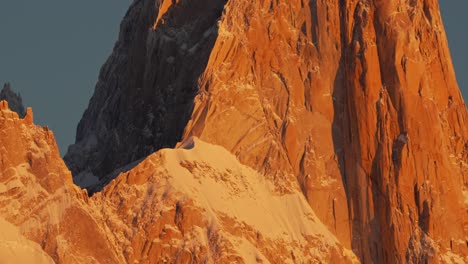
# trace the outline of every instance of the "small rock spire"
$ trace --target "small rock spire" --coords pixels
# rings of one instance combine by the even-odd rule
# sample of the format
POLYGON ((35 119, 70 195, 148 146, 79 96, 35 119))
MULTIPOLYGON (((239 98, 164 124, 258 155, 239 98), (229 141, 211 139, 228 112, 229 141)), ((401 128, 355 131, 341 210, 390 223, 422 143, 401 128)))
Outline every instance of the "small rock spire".
POLYGON ((3 88, 0 92, 0 101, 3 100, 7 101, 9 106, 11 110, 17 113, 22 118, 24 118, 26 114, 25 108, 24 108, 21 96, 20 94, 16 94, 11 88, 11 84, 7 82, 8 83, 5 83, 3 88))

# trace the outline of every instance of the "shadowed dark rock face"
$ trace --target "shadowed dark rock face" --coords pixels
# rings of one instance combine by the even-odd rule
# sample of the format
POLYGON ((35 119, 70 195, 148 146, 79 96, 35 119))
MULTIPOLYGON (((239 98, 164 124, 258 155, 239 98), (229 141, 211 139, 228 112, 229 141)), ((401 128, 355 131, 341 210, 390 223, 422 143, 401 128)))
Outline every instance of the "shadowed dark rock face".
POLYGON ((76 144, 71 146, 64 159, 75 176, 85 171, 102 178, 116 169, 128 164, 162 148, 173 147, 180 139, 193 107, 193 100, 198 91, 197 86, 197 79, 204 70, 217 34, 217 24, 226 0, 207 1, 203 0, 187 1, 164 7, 164 3, 142 0, 133 3, 121 24, 121 33, 111 56, 101 70, 95 92, 77 130, 76 144))
POLYGON ((22 99, 20 94, 16 94, 11 88, 11 87, 10 83, 5 83, 3 88, 0 92, 0 101, 4 100, 8 101, 10 109, 15 112, 22 118, 27 114, 23 105, 22 99))

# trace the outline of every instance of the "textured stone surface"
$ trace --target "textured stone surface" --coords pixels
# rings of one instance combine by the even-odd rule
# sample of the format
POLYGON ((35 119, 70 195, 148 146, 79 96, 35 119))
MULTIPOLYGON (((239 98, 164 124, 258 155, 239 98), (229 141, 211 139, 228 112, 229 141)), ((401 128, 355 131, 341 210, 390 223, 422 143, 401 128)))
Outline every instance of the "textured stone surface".
POLYGON ((468 114, 456 82, 437 1, 372 0, 290 1, 271 0, 259 1, 194 1, 135 1, 122 25, 121 37, 112 56, 104 67, 94 96, 78 130, 77 144, 71 148, 66 160, 75 174, 88 170, 101 178, 113 170, 146 156, 150 152, 192 136, 223 146, 274 183, 278 191, 286 194, 300 189, 317 215, 346 247, 350 247, 364 263, 435 262, 458 258, 466 261, 468 222, 466 198, 468 167, 468 114))
POLYGON ((17 114, 9 110, 6 101, 0 101, 0 255, 2 262, 22 260, 37 263, 65 263, 293 263, 359 263, 352 250, 345 248, 317 217, 300 191, 284 194, 276 190, 274 184, 252 169, 240 164, 236 157, 220 146, 214 146, 193 138, 188 139, 178 150, 165 149, 149 156, 132 170, 121 174, 101 192, 88 199, 87 192, 79 189, 72 184, 70 173, 59 156, 52 132, 45 128, 34 126, 30 118, 20 119, 17 114))
MULTIPOLYGON (((20 230, 22 235, 28 239, 40 245, 47 254, 57 263, 118 263, 123 261, 121 256, 114 252, 112 242, 106 237, 111 231, 105 229, 103 225, 98 223, 96 215, 89 207, 87 193, 73 185, 71 174, 60 157, 53 134, 48 128, 35 126, 32 122, 32 111, 28 110, 28 114, 24 119, 20 119, 17 113, 10 111, 6 101, 0 101, 0 217, 20 230)), ((9 239, 0 238, 0 244, 4 244, 9 239)), ((6 263, 15 263, 15 259, 6 260, 6 263)), ((22 250, 17 246, 13 250, 22 250)))
POLYGON ((290 172, 295 175, 312 207, 326 224, 346 243, 350 243, 356 254, 366 263, 437 262, 447 250, 466 257, 467 208, 462 194, 466 191, 467 155, 467 110, 457 86, 436 1, 276 1, 250 2, 228 2, 225 15, 220 23, 219 35, 206 70, 200 79, 201 94, 196 100, 195 110, 185 132, 185 136, 196 135, 206 141, 222 145, 237 155, 244 162, 272 177, 279 172, 290 172))
POLYGON ((123 173, 92 198, 100 207, 107 225, 114 230, 113 234, 121 247, 128 263, 152 263, 159 262, 182 263, 357 263, 358 259, 354 255, 351 250, 345 248, 331 232, 320 221, 311 209, 300 191, 284 194, 275 190, 274 184, 252 169, 240 164, 236 158, 222 147, 212 145, 191 138, 178 149, 173 150, 165 149, 151 155, 129 172, 123 173))
POLYGON ((198 91, 198 78, 203 72, 216 37, 217 21, 221 14, 225 0, 205 0, 183 1, 174 6, 171 5, 172 1, 140 1, 134 1, 122 23, 120 36, 113 53, 103 67, 92 99, 78 127, 75 145, 70 147, 65 160, 75 176, 81 172, 91 173, 97 176, 102 177, 116 169, 133 161, 143 158, 157 150, 166 147, 173 147, 181 138, 185 126, 190 117, 193 106, 193 99, 198 91), (159 13, 159 5, 163 7, 159 13))

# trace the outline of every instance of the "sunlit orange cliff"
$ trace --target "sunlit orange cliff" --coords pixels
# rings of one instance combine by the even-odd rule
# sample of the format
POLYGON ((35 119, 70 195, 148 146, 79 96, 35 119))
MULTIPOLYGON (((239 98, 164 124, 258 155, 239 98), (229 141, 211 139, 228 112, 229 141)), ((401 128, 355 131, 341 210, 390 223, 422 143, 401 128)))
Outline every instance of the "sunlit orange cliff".
POLYGON ((357 0, 306 1, 294 0, 231 1, 223 0, 134 0, 121 24, 121 32, 112 54, 102 68, 94 94, 78 126, 76 141, 61 160, 52 131, 33 124, 33 115, 30 107, 25 111, 20 99, 7 84, 0 95, 0 200, 0 260, 17 260, 24 263, 468 263, 468 112, 457 84, 437 1, 357 0))

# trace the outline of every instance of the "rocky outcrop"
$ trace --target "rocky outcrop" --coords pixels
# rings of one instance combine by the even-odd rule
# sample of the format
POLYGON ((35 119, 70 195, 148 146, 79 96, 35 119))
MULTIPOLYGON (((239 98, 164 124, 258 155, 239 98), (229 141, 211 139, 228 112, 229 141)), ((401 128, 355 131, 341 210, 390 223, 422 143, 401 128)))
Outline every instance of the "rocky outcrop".
POLYGON ((466 259, 468 252, 466 241, 468 221, 467 214, 468 114, 456 82, 437 1, 428 0, 420 1, 347 1, 210 1, 136 1, 122 24, 122 32, 113 54, 103 69, 94 95, 78 129, 77 144, 71 147, 65 159, 76 175, 86 171, 103 178, 112 171, 139 159, 156 150, 194 136, 208 142, 223 146, 238 157, 241 162, 256 169, 273 182, 278 192, 285 194, 301 190, 317 215, 345 246, 350 247, 364 263, 437 262, 452 258, 466 259))
POLYGON ((278 192, 286 194, 301 190, 320 220, 365 263, 435 262, 453 258, 466 259, 468 254, 466 242, 468 220, 467 216, 468 113, 456 82, 437 1, 379 1, 336 0, 330 1, 202 1, 141 1, 134 2, 122 24, 122 32, 113 54, 102 70, 95 94, 78 128, 77 142, 65 157, 75 175, 89 171, 101 179, 114 170, 142 158, 156 150, 194 136, 211 143, 223 146, 238 157, 241 162, 256 169, 273 182, 278 192))
POLYGON ((98 220, 98 215, 90 208, 87 193, 74 186, 71 175, 61 158, 52 132, 47 128, 35 126, 32 119, 32 112, 29 107, 24 119, 20 119, 17 113, 10 111, 7 101, 0 101, 0 217, 2 226, 6 225, 6 236, 0 236, 0 249, 9 255, 5 255, 0 251, 3 257, 11 256, 16 258, 10 260, 2 259, 2 261, 13 261, 34 256, 15 256, 27 249, 37 257, 37 261, 43 260, 42 255, 35 245, 36 242, 56 263, 122 263, 124 258, 115 251, 113 243, 108 238, 109 231, 98 220), (10 225, 16 226, 20 231, 22 236, 12 236, 10 225), (29 242, 22 242, 22 247, 11 242, 16 240, 29 242))
POLYGON ((268 175, 291 172, 297 179, 312 207, 320 217, 345 243, 349 242, 364 263, 436 262, 447 250, 466 257, 466 206, 463 195, 466 186, 467 110, 456 83, 440 16, 436 2, 370 1, 288 1, 268 1, 266 2, 229 2, 220 25, 220 35, 215 45, 206 70, 200 80, 202 92, 197 98, 194 112, 185 132, 185 136, 196 135, 206 141, 222 145, 238 155, 241 161, 258 169, 268 175), (245 26, 238 26, 243 17, 245 26))
POLYGON ((393 262, 437 262, 442 255, 456 253, 465 261, 468 251, 466 243, 467 227, 467 207, 464 197, 466 191, 468 132, 468 113, 457 85, 438 8, 437 1, 377 1, 372 5, 357 2, 355 12, 346 16, 353 22, 353 27, 349 26, 343 40, 348 46, 342 53, 346 67, 342 67, 339 80, 346 89, 337 90, 335 109, 344 114, 334 120, 342 132, 338 142, 343 148, 344 174, 348 187, 348 196, 353 208, 349 211, 353 219, 352 231, 361 236, 354 236, 353 246, 363 260, 393 262))
POLYGON ((338 240, 321 222, 311 209, 300 191, 285 194, 276 190, 274 184, 252 169, 240 164, 238 160, 224 148, 205 143, 195 138, 190 138, 177 149, 165 149, 151 155, 130 171, 121 174, 100 192, 89 199, 86 192, 80 190, 72 184, 70 173, 59 156, 52 132, 45 128, 33 126, 30 108, 25 119, 19 119, 17 114, 9 110, 6 101, 1 101, 0 106, 0 257, 3 262, 15 261, 42 263, 119 263, 321 263, 358 263, 357 257, 338 240))
POLYGON ((11 88, 11 87, 10 83, 5 83, 3 88, 0 92, 0 101, 5 100, 9 102, 10 108, 11 110, 15 112, 22 118, 27 114, 23 105, 22 98, 20 94, 16 94, 11 88))
POLYGON ((350 249, 345 248, 339 241, 320 221, 311 209, 300 191, 284 194, 275 190, 274 184, 252 169, 240 164, 237 159, 223 148, 205 143, 195 138, 190 138, 179 148, 174 150, 166 149, 151 155, 130 171, 120 175, 101 192, 93 196, 92 200, 99 204, 108 225, 114 230, 113 234, 124 251, 127 263, 154 263, 158 262, 181 263, 354 263, 359 262, 350 249))

